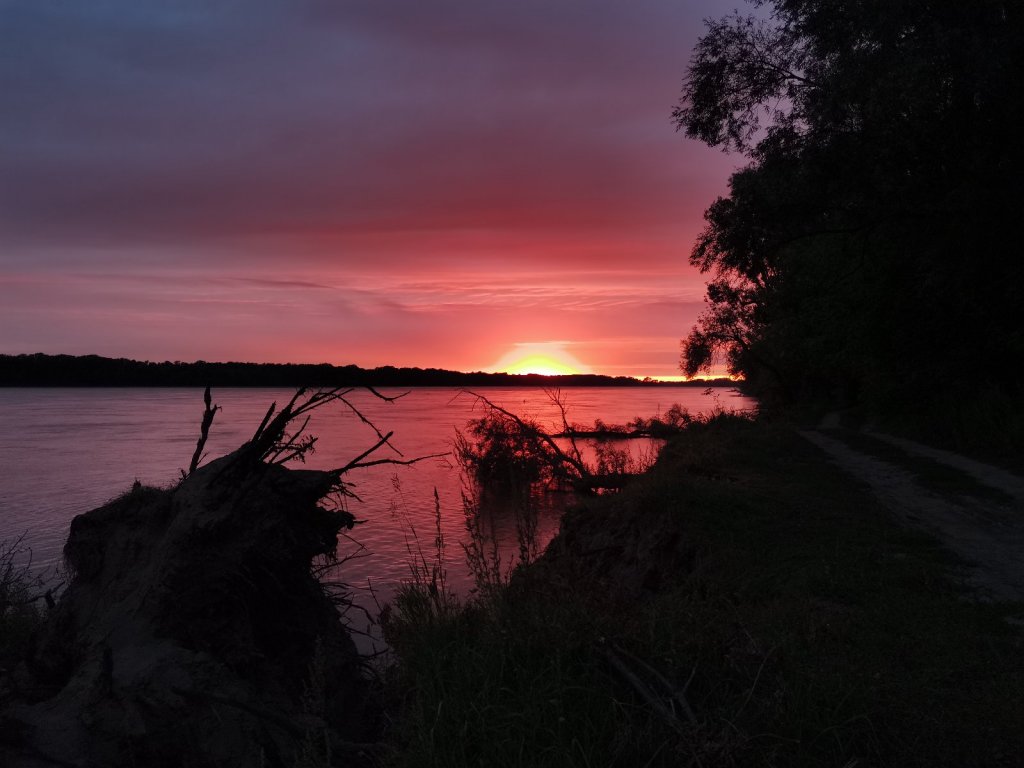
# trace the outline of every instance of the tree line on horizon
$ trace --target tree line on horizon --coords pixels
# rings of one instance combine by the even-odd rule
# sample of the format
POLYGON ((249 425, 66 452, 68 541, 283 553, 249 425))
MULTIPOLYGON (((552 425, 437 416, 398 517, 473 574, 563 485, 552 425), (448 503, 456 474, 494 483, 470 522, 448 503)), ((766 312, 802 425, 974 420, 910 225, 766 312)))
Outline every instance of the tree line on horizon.
POLYGON ((441 369, 385 366, 367 370, 356 365, 255 363, 239 362, 175 361, 153 362, 108 358, 95 355, 76 356, 66 355, 24 354, 20 355, 0 355, 0 386, 18 387, 51 386, 296 387, 333 387, 362 386, 385 387, 446 386, 455 387, 524 386, 554 387, 563 386, 736 386, 737 382, 726 378, 688 382, 665 382, 589 374, 553 376, 474 372, 466 373, 441 369))
POLYGON ((693 53, 674 121, 687 136, 744 157, 746 164, 730 176, 728 192, 705 211, 706 226, 693 248, 689 261, 709 276, 705 310, 682 344, 681 369, 690 376, 723 359, 764 402, 860 408, 871 417, 909 426, 951 443, 1020 451, 1024 443, 1020 380, 1012 361, 1024 358, 1024 336, 1019 305, 1020 218, 1024 207, 1024 167, 1020 134, 1024 117, 1024 4, 997 0, 909 2, 885 0, 751 0, 771 13, 710 20, 693 53))

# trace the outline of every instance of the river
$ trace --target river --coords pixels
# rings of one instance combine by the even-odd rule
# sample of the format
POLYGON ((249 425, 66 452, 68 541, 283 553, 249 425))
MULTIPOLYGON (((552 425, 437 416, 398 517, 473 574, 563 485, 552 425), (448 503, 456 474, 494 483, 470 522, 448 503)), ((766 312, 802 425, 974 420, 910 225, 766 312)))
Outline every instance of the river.
MULTIPOLYGON (((202 391, 194 389, 0 389, 0 542, 24 534, 36 569, 57 566, 71 519, 127 491, 135 480, 162 487, 174 483, 189 462, 197 440, 202 410, 202 391)), ((360 470, 349 476, 362 502, 353 502, 350 509, 362 522, 339 548, 339 555, 360 555, 344 563, 345 579, 354 586, 374 585, 378 599, 387 599, 399 582, 409 577, 409 548, 433 549, 435 518, 434 488, 437 488, 449 583, 457 593, 465 593, 472 585, 461 544, 466 538, 460 471, 450 458, 438 458, 407 467, 385 466, 360 470)), ((416 388, 394 403, 383 402, 366 391, 353 391, 351 400, 383 431, 394 431, 393 443, 407 458, 451 451, 454 432, 483 411, 472 395, 449 388, 416 388)), ((655 415, 678 403, 693 413, 706 412, 718 405, 728 409, 752 409, 754 401, 726 388, 706 391, 695 387, 576 388, 561 390, 571 423, 590 425, 599 418, 609 425, 655 415)), ((292 391, 267 389, 224 389, 213 391, 214 402, 220 406, 206 448, 210 458, 232 451, 251 436, 271 401, 286 402, 292 391)), ((373 431, 345 408, 334 405, 315 412, 309 429, 320 438, 307 466, 318 468, 339 467, 377 441, 373 431)), ((481 391, 493 402, 558 430, 558 411, 541 388, 489 388, 481 391)), ((537 533, 542 545, 556 532, 565 498, 556 496, 540 506, 537 533)), ((499 516, 491 522, 502 548, 514 549, 515 523, 499 516)), ((653 446, 633 445, 634 452, 654 454, 653 446)))

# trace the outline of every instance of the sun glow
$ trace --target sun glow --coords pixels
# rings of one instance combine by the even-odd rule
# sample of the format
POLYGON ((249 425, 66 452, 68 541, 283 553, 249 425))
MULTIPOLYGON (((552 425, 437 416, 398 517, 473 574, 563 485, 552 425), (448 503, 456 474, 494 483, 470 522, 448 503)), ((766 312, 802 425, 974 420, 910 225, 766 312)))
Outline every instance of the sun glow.
POLYGON ((548 357, 538 355, 534 355, 522 359, 515 363, 504 368, 507 373, 518 374, 565 375, 578 373, 577 370, 565 364, 548 357))
POLYGON ((488 369, 493 372, 504 372, 514 374, 566 375, 591 372, 587 367, 564 349, 564 344, 559 342, 545 342, 541 343, 517 343, 514 348, 488 369))

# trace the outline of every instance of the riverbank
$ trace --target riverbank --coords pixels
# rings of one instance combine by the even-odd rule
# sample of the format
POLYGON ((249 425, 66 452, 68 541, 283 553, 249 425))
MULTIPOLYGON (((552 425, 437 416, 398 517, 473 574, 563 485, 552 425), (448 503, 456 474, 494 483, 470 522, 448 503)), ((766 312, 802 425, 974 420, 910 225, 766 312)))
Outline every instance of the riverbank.
MULTIPOLYGON (((720 414, 694 423, 668 444, 654 468, 619 494, 590 498, 566 515, 559 535, 542 558, 472 601, 456 601, 433 575, 428 551, 420 586, 406 589, 381 619, 393 656, 378 666, 382 685, 366 688, 367 733, 324 740, 353 720, 352 702, 311 720, 307 711, 316 642, 298 656, 291 646, 297 624, 282 607, 268 609, 266 581, 226 562, 221 546, 226 540, 245 550, 261 574, 287 537, 255 519, 295 524, 294 500, 265 504, 267 516, 256 515, 250 502, 194 506, 188 489, 217 467, 201 468, 173 490, 137 488, 93 514, 102 518, 140 506, 121 536, 193 518, 204 532, 217 509, 239 513, 210 550, 182 547, 198 564, 171 570, 173 585, 131 593, 168 595, 168 609, 141 598, 155 627, 174 613, 225 596, 207 616, 230 637, 254 638, 263 681, 279 675, 284 697, 269 704, 266 684, 245 688, 255 667, 247 661, 237 682, 216 665, 222 643, 188 616, 175 624, 190 630, 181 648, 202 654, 201 685, 191 686, 204 701, 188 704, 146 670, 193 669, 141 664, 136 633, 110 635, 99 625, 85 665, 70 671, 83 684, 60 689, 61 702, 78 693, 84 712, 106 707, 81 738, 101 736, 107 746, 130 741, 134 755, 164 753, 174 724, 193 717, 196 734, 175 745, 206 756, 195 765, 251 764, 232 744, 258 745, 286 768, 348 764, 357 758, 390 766, 677 766, 1016 766, 1024 749, 1018 714, 1024 710, 1023 603, 993 600, 973 568, 885 505, 885 498, 839 469, 819 448, 790 426, 720 414), (197 572, 214 566, 228 576, 224 590, 197 572), (236 731, 263 735, 226 742, 226 716, 236 731), (174 716, 153 715, 162 695, 174 716), (258 531, 269 531, 268 543, 245 544, 258 531), (165 501, 182 507, 170 516, 161 513, 165 501), (197 593, 183 601, 182 583, 197 593), (240 603, 238 585, 252 589, 240 603), (216 744, 224 760, 209 757, 216 744)), ((17 660, 27 652, 49 666, 65 657, 61 615, 106 616, 81 605, 81 595, 127 595, 123 589, 96 589, 94 568, 77 566, 81 584, 62 598, 48 620, 49 645, 26 641, 35 611, 0 613, 0 708, 23 695, 33 681, 17 660)), ((904 456, 901 468, 914 476, 913 494, 1004 505, 1012 495, 904 456)), ((49 732, 75 735, 49 716, 50 690, 31 710, 1 716, 3 744, 20 756, 54 752, 49 732)), ((169 558, 103 534, 74 549, 105 573, 122 558, 139 562, 116 570, 133 583, 169 558)), ((891 463, 899 457, 877 439, 833 431, 827 437, 891 463)), ((109 607, 111 627, 143 616, 119 596, 109 607)), ((331 632, 341 632, 334 611, 296 610, 310 617, 331 615, 331 632)), ((306 558, 288 559, 288 566, 306 578, 306 558)), ((347 684, 328 684, 335 698, 361 685, 347 684)), ((145 537, 163 546, 172 540, 162 534, 145 537)), ((78 759, 72 743, 60 754, 78 759)), ((293 475, 271 465, 261 472, 293 475)), ((301 469, 297 479, 323 474, 301 469)), ((291 499, 279 478, 273 487, 291 499)))
POLYGON ((995 602, 969 587, 961 562, 932 537, 903 525, 862 485, 829 462, 824 453, 787 426, 720 417, 673 440, 649 475, 620 495, 591 499, 565 517, 560 535, 540 561, 514 576, 507 589, 461 608, 414 589, 398 601, 386 626, 399 663, 390 670, 395 741, 401 745, 401 765, 704 765, 822 766, 881 765, 1013 766, 1024 752, 1019 712, 1024 711, 1024 654, 1019 624, 1021 603, 995 602))

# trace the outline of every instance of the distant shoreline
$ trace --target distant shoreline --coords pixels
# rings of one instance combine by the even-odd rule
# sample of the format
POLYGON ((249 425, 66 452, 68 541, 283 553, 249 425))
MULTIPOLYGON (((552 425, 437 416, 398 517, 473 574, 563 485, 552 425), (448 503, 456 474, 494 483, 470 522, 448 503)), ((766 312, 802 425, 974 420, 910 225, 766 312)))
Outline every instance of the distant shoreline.
POLYGON ((472 372, 468 373, 433 368, 383 367, 365 369, 354 365, 258 363, 234 362, 153 362, 89 355, 83 356, 32 354, 0 355, 0 387, 240 387, 342 387, 355 386, 390 387, 565 387, 739 387, 741 383, 727 378, 670 382, 621 376, 615 377, 596 374, 546 375, 472 372))

